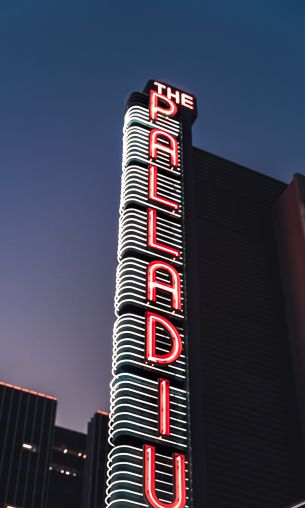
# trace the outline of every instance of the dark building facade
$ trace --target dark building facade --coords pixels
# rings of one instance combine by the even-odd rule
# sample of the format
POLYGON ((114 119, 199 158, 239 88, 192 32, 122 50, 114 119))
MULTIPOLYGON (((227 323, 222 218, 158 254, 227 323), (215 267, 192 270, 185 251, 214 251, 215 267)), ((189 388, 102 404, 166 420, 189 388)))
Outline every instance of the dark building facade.
POLYGON ((47 395, 0 382, 0 506, 6 508, 45 508, 47 499, 48 476, 56 408, 56 398, 47 395))
POLYGON ((88 424, 87 443, 87 458, 85 464, 85 469, 82 504, 82 508, 104 508, 106 485, 106 467, 108 448, 108 413, 101 411, 97 411, 88 424))
POLYGON ((55 428, 52 449, 52 457, 49 468, 50 476, 50 484, 48 502, 48 508, 81 508, 85 463, 87 458, 86 449, 86 434, 56 426, 55 428))
POLYGON ((187 175, 187 211, 192 243, 188 252, 189 304, 189 322, 192 332, 192 341, 190 345, 191 398, 192 424, 194 507, 204 506, 221 508, 225 506, 262 508, 285 507, 305 497, 305 461, 291 352, 284 295, 281 282, 282 275, 288 273, 287 265, 280 270, 274 218, 278 204, 286 193, 287 186, 283 183, 198 149, 193 149, 193 172, 187 175))
POLYGON ((57 398, 0 381, 0 508, 104 508, 106 481, 106 469, 108 446, 108 413, 98 410, 88 424, 88 435, 75 431, 55 426, 57 398))
POLYGON ((116 319, 113 341, 113 373, 109 435, 111 446, 108 461, 107 507, 141 506, 151 508, 281 508, 305 506, 305 461, 303 432, 305 425, 305 226, 305 179, 298 174, 289 186, 281 182, 201 150, 192 147, 191 125, 196 115, 196 104, 193 97, 164 83, 149 82, 142 93, 132 93, 127 102, 124 129, 117 282, 115 301, 116 319))

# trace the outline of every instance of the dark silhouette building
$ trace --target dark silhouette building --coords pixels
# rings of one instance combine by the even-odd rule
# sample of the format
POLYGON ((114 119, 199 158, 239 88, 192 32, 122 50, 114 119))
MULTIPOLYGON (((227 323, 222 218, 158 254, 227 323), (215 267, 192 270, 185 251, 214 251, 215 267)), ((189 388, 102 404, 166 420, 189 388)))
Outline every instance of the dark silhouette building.
POLYGON ((85 464, 85 471, 82 508, 104 508, 106 485, 106 468, 108 448, 108 413, 101 411, 97 411, 88 424, 87 443, 87 458, 85 464))
POLYGON ((48 477, 56 408, 56 398, 47 395, 0 382, 0 506, 15 508, 45 508, 47 499, 48 477))
POLYGON ((108 445, 108 414, 99 410, 88 423, 88 435, 75 431, 55 426, 56 405, 57 398, 6 383, 0 381, 0 508, 103 508, 106 484, 106 468, 108 445))
POLYGON ((81 508, 81 503, 83 487, 84 472, 86 457, 86 434, 56 426, 54 433, 54 438, 52 448, 52 457, 49 468, 50 476, 50 484, 48 502, 48 508, 81 508))
MULTIPOLYGON (((296 390, 305 391, 299 375, 296 385, 291 352, 295 337, 292 323, 298 322, 291 308, 295 308, 295 298, 299 294, 298 309, 305 316, 305 299, 300 299, 300 290, 288 293, 281 285, 282 278, 288 286, 298 256, 299 267, 294 279, 304 289, 302 241, 294 245, 287 265, 282 261, 280 270, 278 245, 285 245, 283 240, 277 245, 276 230, 281 229, 283 238, 288 229, 287 208, 283 211, 283 199, 288 189, 286 184, 198 149, 193 149, 193 170, 186 174, 186 209, 188 297, 188 311, 189 329, 192 339, 190 343, 190 385, 194 507, 275 508, 285 507, 305 498, 305 460, 296 390), (283 218, 286 214, 286 232, 283 233, 283 218), (290 314, 286 313, 285 300, 290 307, 290 314), (277 212, 280 201, 282 208, 282 216, 277 212), (291 328, 287 330, 287 317, 291 328)), ((299 356, 298 363, 304 379, 304 356, 299 356)), ((298 352, 305 335, 304 326, 299 333, 298 352)), ((301 224, 300 216, 291 221, 290 232, 295 224, 301 224)), ((295 206, 304 211, 304 191, 303 198, 295 206)))

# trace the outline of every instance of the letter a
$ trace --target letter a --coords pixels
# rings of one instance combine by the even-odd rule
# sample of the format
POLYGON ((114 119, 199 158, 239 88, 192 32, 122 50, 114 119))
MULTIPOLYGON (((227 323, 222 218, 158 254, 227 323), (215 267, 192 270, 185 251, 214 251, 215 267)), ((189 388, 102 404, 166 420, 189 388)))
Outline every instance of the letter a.
POLYGON ((174 267, 167 263, 163 261, 153 261, 148 264, 147 270, 147 299, 151 301, 156 301, 156 292, 157 288, 165 292, 171 293, 172 297, 172 307, 176 310, 181 310, 181 286, 180 275, 174 267), (162 270, 166 272, 170 275, 171 279, 171 284, 156 279, 156 274, 157 270, 162 270))
POLYGON ((149 147, 149 154, 151 158, 155 158, 158 156, 158 152, 162 151, 170 155, 170 162, 172 166, 178 167, 178 142, 173 135, 161 130, 157 129, 150 130, 149 147), (161 144, 159 141, 159 137, 163 141, 161 144))
POLYGON ((144 492, 149 505, 153 508, 185 508, 186 502, 186 491, 185 468, 185 455, 176 453, 173 455, 174 483, 174 489, 173 501, 169 503, 161 501, 157 495, 156 490, 156 468, 155 447, 150 445, 144 445, 144 492))

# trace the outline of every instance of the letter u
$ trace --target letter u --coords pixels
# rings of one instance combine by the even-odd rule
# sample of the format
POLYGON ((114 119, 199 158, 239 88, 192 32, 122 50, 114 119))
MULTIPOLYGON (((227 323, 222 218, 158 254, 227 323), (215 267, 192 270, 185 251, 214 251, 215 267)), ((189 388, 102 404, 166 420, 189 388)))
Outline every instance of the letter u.
POLYGON ((173 456, 174 482, 173 480, 174 488, 173 501, 169 503, 161 501, 157 495, 156 490, 156 468, 155 447, 150 445, 144 445, 144 490, 147 501, 152 508, 184 508, 186 504, 186 491, 185 468, 185 455, 176 453, 173 456))

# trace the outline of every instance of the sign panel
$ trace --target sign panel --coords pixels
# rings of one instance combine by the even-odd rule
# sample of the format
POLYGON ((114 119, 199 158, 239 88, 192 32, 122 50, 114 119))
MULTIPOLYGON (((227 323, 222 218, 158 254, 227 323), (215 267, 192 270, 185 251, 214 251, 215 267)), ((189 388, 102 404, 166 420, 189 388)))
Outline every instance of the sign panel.
POLYGON ((116 320, 113 338, 113 379, 111 385, 111 403, 109 427, 109 441, 112 448, 109 454, 106 507, 124 507, 130 506, 161 508, 186 508, 191 506, 190 479, 190 454, 189 407, 185 283, 185 255, 183 182, 184 166, 183 155, 187 148, 184 142, 184 134, 191 126, 196 114, 196 104, 193 96, 162 83, 150 81, 142 93, 134 93, 129 98, 124 122, 122 179, 117 273, 115 303, 116 320))

